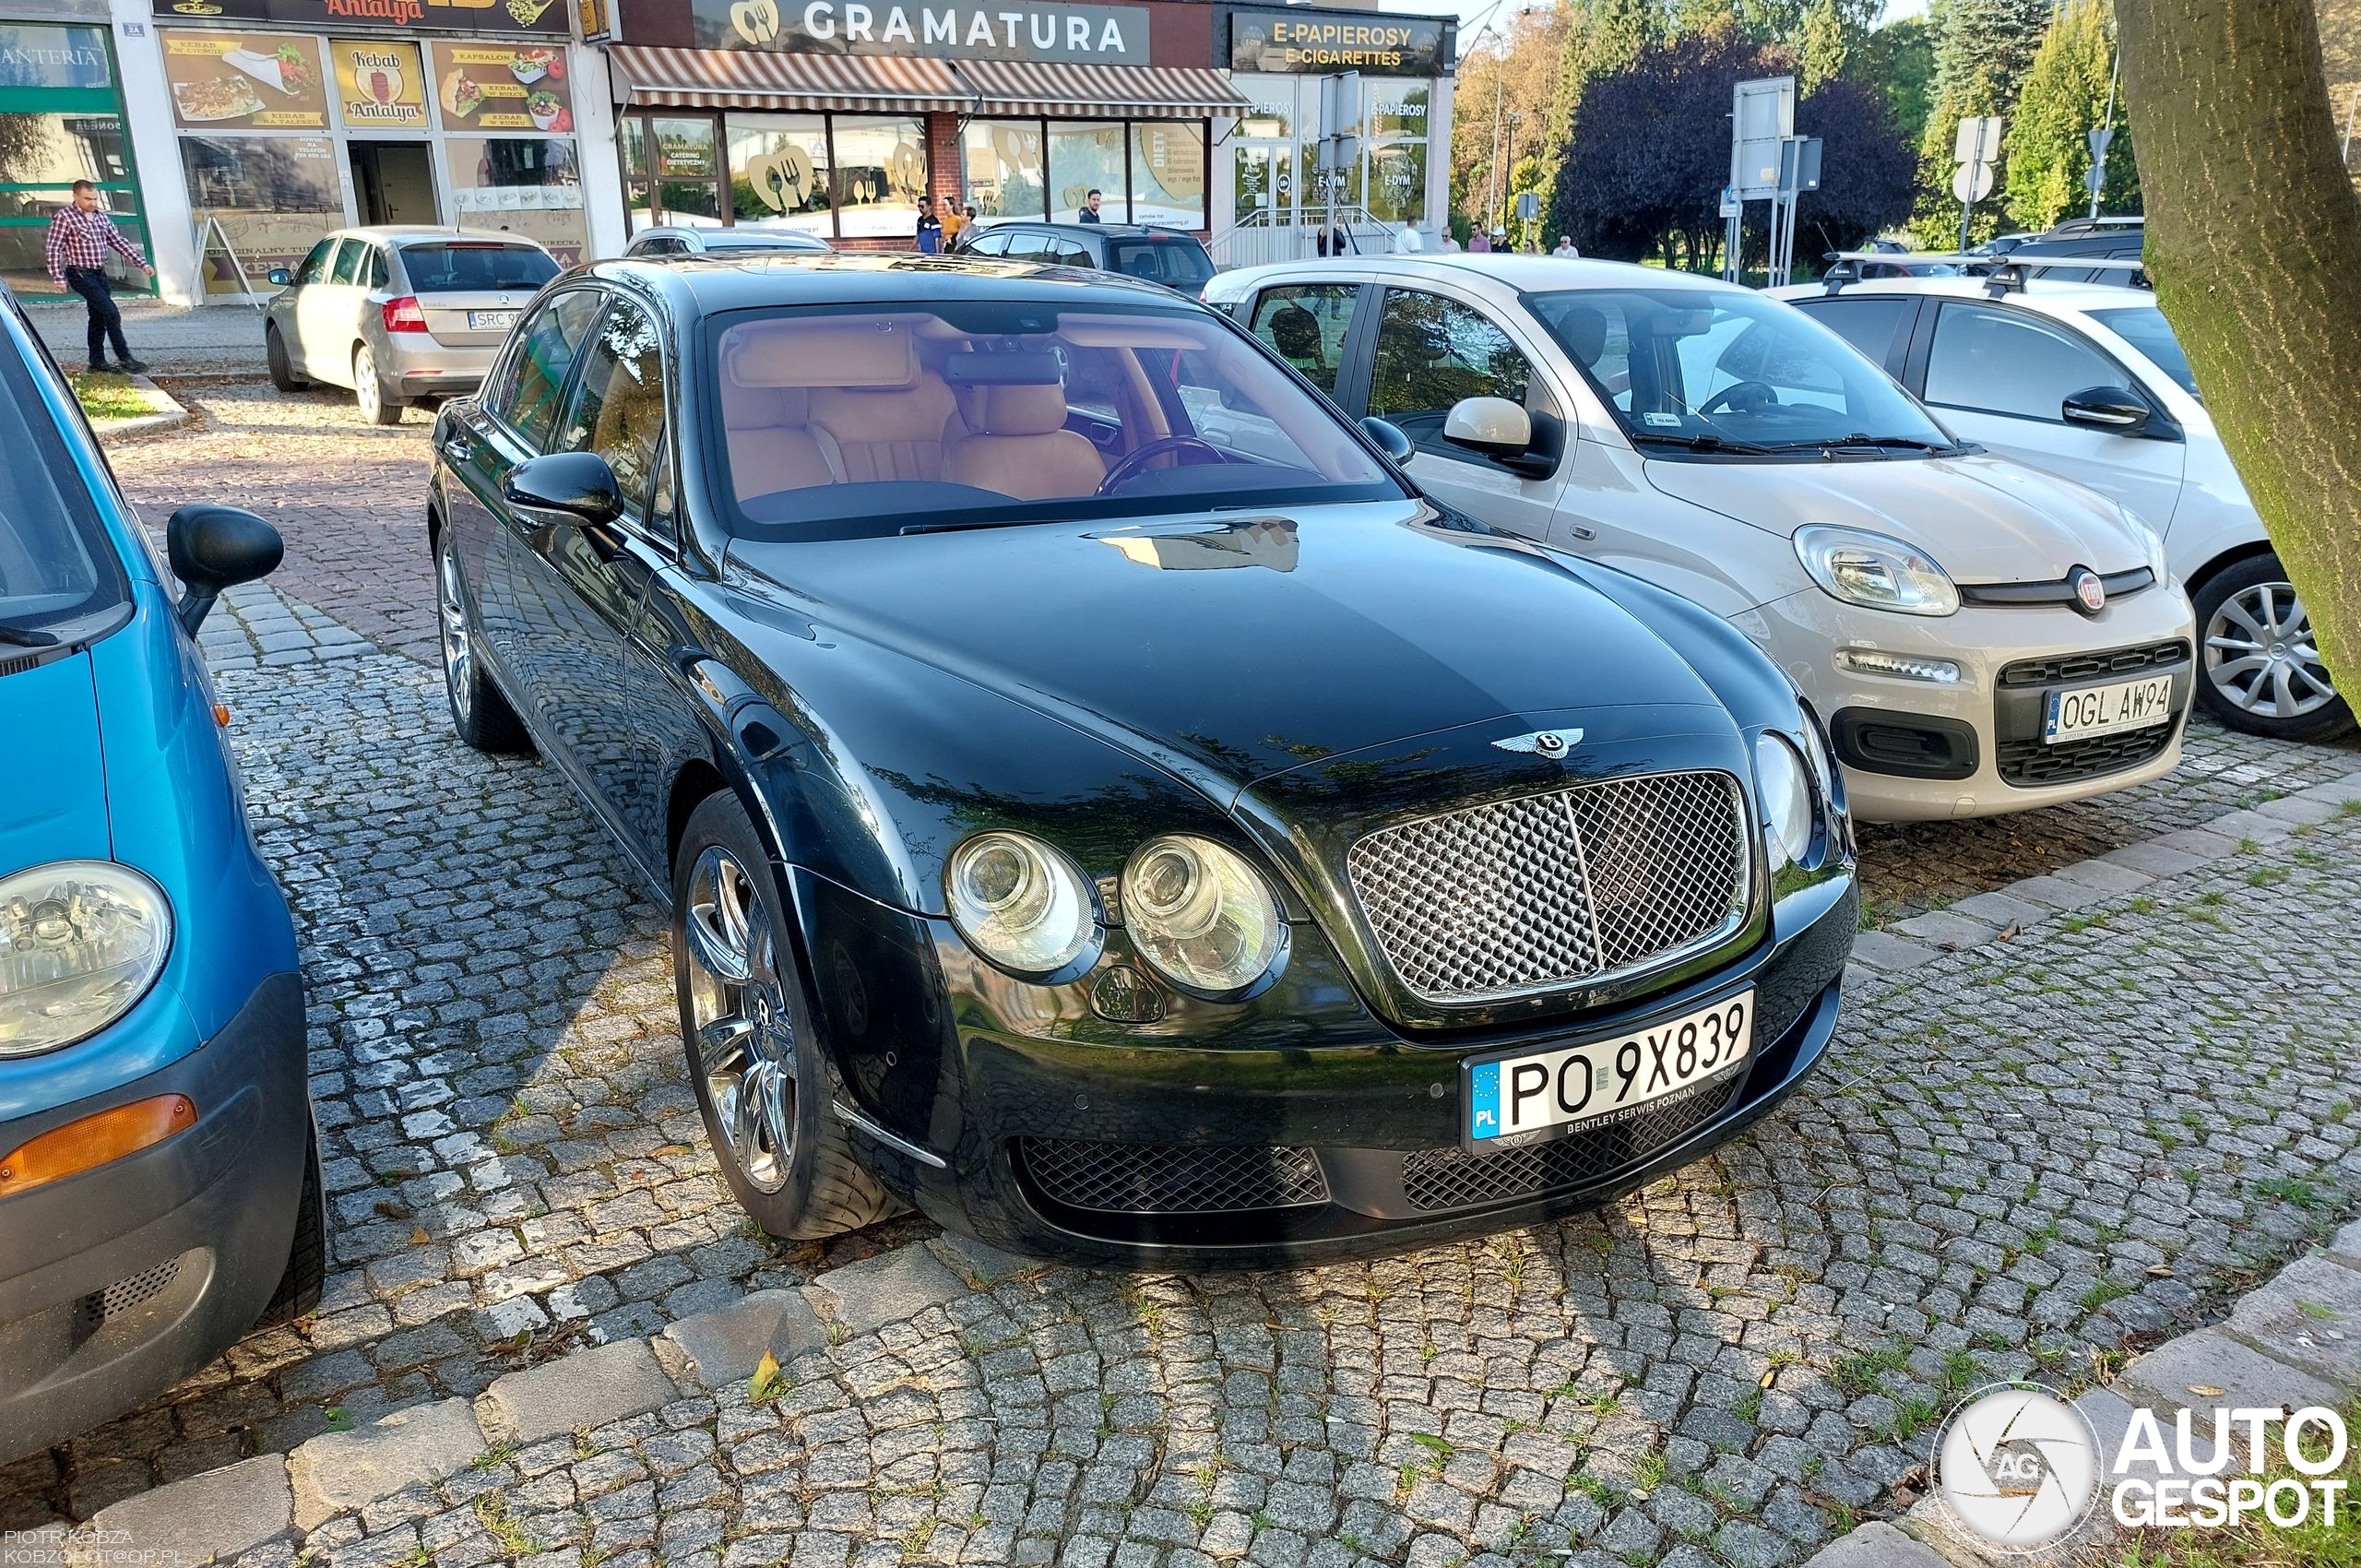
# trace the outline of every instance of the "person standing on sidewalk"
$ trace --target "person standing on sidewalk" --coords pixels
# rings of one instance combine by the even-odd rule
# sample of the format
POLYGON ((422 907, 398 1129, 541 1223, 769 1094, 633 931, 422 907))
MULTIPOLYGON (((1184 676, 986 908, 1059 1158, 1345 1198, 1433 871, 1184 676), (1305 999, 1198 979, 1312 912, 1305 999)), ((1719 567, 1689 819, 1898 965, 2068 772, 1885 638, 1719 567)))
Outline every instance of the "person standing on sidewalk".
POLYGON ((152 278, 154 269, 125 238, 108 215, 101 210, 96 186, 87 180, 73 183, 70 204, 53 213, 44 242, 48 274, 60 287, 82 297, 88 311, 88 367, 95 373, 108 370, 103 350, 110 340, 120 369, 131 374, 147 368, 129 352, 105 267, 106 253, 111 246, 152 278))

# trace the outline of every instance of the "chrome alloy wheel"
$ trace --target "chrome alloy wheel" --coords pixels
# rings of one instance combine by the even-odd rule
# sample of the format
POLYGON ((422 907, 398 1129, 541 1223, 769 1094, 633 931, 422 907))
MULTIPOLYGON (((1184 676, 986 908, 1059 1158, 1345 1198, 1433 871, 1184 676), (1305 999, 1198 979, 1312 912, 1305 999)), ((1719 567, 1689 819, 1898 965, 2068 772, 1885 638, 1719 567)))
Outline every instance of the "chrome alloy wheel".
POLYGON ((459 568, 446 532, 445 544, 437 553, 437 582, 441 645, 449 698, 454 708, 463 721, 469 718, 474 688, 474 643, 461 592, 459 568))
POLYGON ((2217 691, 2236 707, 2260 717, 2285 719, 2309 715, 2335 700, 2336 694, 2318 650, 2308 613, 2291 583, 2275 581, 2254 584, 2224 600, 2204 628, 2204 670, 2217 691))
POLYGON ((796 1101, 796 1038, 780 976, 775 924, 751 873, 726 848, 712 844, 702 851, 692 871, 683 921, 688 956, 694 1058, 730 1154, 749 1183, 765 1194, 786 1185, 792 1163, 796 1101))

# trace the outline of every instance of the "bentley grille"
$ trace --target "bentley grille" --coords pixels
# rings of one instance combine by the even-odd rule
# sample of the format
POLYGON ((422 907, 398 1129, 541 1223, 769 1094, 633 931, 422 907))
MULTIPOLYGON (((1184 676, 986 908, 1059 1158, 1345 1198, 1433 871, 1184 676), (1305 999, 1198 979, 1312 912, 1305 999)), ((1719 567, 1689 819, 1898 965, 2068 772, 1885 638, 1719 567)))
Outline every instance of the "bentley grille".
POLYGON ((1390 965, 1407 990, 1430 1002, 1462 1004, 1568 987, 1652 967, 1726 938, 1744 922, 1750 840, 1744 796, 1732 775, 1696 770, 1591 783, 1552 793, 1498 802, 1379 830, 1352 846, 1347 864, 1354 893, 1390 965))

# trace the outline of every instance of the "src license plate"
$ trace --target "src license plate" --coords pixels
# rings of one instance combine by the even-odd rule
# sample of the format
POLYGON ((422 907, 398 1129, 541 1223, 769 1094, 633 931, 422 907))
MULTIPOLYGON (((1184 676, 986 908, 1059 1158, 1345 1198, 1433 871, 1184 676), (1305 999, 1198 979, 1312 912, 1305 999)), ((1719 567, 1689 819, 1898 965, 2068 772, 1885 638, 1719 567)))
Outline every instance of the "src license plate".
POLYGON ((491 310, 487 311, 469 311, 467 315, 470 330, 504 330, 513 327, 519 313, 515 310, 491 310))
POLYGON ((2170 676, 2159 676, 2074 690, 2054 690, 2047 694, 2044 743, 2052 744, 2160 725, 2169 721, 2172 684, 2170 676))
POLYGON ((1748 1055, 1753 1025, 1753 994, 1750 989, 1715 1004, 1619 1037, 1474 1063, 1466 1070, 1467 1140, 1473 1148, 1512 1146, 1560 1135, 1572 1129, 1622 1121, 1655 1102, 1675 1098, 1724 1072, 1748 1055))

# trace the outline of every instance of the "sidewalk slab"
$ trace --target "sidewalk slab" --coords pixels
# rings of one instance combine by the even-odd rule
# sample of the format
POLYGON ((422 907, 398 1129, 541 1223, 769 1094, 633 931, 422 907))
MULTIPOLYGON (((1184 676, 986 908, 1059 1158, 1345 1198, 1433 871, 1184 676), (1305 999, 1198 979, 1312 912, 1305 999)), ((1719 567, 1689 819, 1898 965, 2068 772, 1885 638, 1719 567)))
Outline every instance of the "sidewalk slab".
POLYGON ((2299 1259, 2236 1304, 2227 1325, 2231 1334, 2275 1358, 2350 1390, 2361 1391, 2361 1273, 2322 1254, 2299 1259))
POLYGON ((2339 1390, 2326 1381, 2265 1355, 2214 1327, 2177 1337, 2130 1364, 2111 1386, 2126 1401, 2166 1416, 2184 1408, 2210 1410, 2216 1407, 2281 1406, 2295 1408, 2311 1405, 2340 1406, 2339 1390), (2219 1395, 2198 1393, 2200 1388, 2223 1390, 2219 1395))
POLYGON ((2052 911, 2037 905, 2013 898, 2003 893, 1992 892, 1969 896, 1950 906, 1948 912, 1989 924, 2004 932, 2012 926, 2022 929, 2048 918, 2052 911))
POLYGON ((2002 928, 1982 922, 1947 909, 1896 921, 1888 929, 1905 937, 1953 950, 1984 944, 1998 937, 2002 928))
POLYGON ((1940 956, 1940 949, 1881 931, 1864 931, 1856 934, 1851 956, 1853 961, 1873 970, 1891 972, 1904 970, 1928 962, 1940 956))
POLYGON ((2008 885, 1999 891, 2009 897, 2044 907, 2055 911, 2070 911, 2101 902, 2113 896, 2111 891, 2086 881, 2070 880, 2056 874, 2038 874, 2008 885))
POLYGON ((105 1544, 98 1563, 225 1562, 287 1531, 294 1522, 287 1459, 279 1454, 267 1454, 160 1487, 100 1510, 89 1522, 105 1544))
POLYGON ((659 1408, 680 1396, 646 1338, 635 1337, 572 1354, 494 1380, 475 1406, 486 1434, 496 1440, 522 1444, 608 1423, 659 1408))
POLYGON ((822 1309, 851 1336, 872 1334, 889 1324, 908 1322, 929 1308, 944 1305, 967 1293, 967 1288, 959 1277, 922 1248, 910 1248, 869 1258, 814 1277, 810 1287, 822 1309))
POLYGON ((1945 1568, 1946 1560, 1930 1548, 1887 1523, 1875 1521, 1864 1524, 1827 1546, 1809 1559, 1804 1568, 1945 1568))
POLYGON ((453 1398, 396 1411, 357 1431, 325 1432, 300 1444, 287 1459, 284 1467, 294 1489, 294 1522, 307 1531, 339 1513, 354 1511, 413 1484, 432 1484, 461 1471, 488 1447, 468 1400, 453 1398))
POLYGON ((782 1361, 827 1347, 826 1329, 801 1290, 767 1289, 751 1293, 731 1306, 677 1320, 666 1327, 663 1336, 681 1348, 692 1375, 705 1387, 712 1390, 751 1377, 766 1352, 782 1361))

